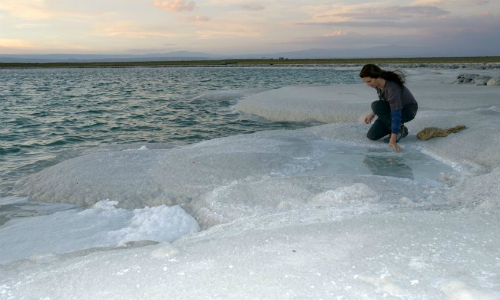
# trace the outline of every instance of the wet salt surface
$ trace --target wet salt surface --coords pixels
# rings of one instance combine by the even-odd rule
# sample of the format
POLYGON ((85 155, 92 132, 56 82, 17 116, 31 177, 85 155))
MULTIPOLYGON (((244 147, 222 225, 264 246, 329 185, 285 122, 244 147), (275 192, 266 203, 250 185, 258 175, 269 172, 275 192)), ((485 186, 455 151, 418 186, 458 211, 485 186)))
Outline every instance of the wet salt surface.
POLYGON ((315 143, 315 147, 322 150, 322 164, 308 173, 316 175, 342 174, 355 175, 372 175, 405 178, 416 181, 429 183, 437 180, 440 174, 445 173, 455 173, 452 167, 429 156, 416 149, 410 148, 398 153, 392 151, 388 151, 385 147, 383 149, 349 145, 329 140, 323 140, 315 143))
MULTIPOLYGON (((371 175, 403 178, 433 185, 439 185, 438 178, 442 173, 456 173, 453 168, 415 149, 411 149, 398 153, 383 149, 349 145, 334 140, 315 140, 312 144, 316 157, 321 162, 302 174, 304 176, 357 175, 371 175)), ((13 219, 47 215, 62 211, 73 209, 84 209, 79 206, 62 203, 49 203, 30 201, 26 198, 14 197, 0 198, 0 226, 13 219)), ((142 149, 147 149, 144 145, 142 149)))

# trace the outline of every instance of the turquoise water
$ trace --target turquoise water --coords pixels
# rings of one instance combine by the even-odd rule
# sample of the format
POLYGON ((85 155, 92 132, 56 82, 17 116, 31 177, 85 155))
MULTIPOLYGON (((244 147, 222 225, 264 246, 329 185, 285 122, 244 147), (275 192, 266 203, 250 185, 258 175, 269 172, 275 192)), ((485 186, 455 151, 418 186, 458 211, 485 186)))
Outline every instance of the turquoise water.
POLYGON ((300 128, 310 124, 277 123, 242 114, 231 107, 246 94, 297 84, 319 84, 358 83, 357 70, 335 70, 330 67, 249 67, 245 68, 231 67, 169 67, 165 68, 114 68, 22 69, 0 69, 0 196, 10 196, 14 183, 21 178, 64 160, 77 156, 85 149, 113 144, 147 143, 180 145, 220 137, 263 130, 300 128))

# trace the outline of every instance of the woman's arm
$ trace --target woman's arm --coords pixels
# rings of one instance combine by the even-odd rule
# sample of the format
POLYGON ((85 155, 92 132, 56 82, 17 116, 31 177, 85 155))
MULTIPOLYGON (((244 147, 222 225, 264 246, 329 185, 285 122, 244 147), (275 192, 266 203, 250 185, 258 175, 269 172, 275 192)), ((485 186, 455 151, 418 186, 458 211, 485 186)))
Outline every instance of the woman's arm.
POLYGON ((398 145, 396 141, 397 137, 397 134, 391 133, 389 144, 389 148, 394 150, 395 151, 402 151, 402 148, 398 145))
POLYGON ((391 122, 392 120, 391 128, 391 132, 389 144, 389 148, 390 148, 396 151, 400 151, 403 149, 397 144, 396 140, 400 130, 400 126, 402 122, 402 96, 401 92, 403 91, 401 89, 396 83, 386 84, 387 90, 387 99, 389 103, 391 110, 391 122))

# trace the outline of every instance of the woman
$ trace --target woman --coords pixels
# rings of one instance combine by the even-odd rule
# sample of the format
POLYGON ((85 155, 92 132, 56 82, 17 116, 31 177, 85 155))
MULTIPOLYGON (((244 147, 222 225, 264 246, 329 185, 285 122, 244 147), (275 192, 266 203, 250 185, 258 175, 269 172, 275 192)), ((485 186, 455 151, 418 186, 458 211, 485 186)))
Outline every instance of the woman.
POLYGON ((372 140, 377 140, 389 134, 386 139, 389 143, 389 147, 396 151, 400 151, 403 149, 398 146, 397 142, 408 134, 408 130, 403 124, 414 119, 418 109, 418 105, 412 94, 404 84, 405 80, 403 75, 395 72, 383 70, 377 66, 372 64, 367 64, 362 69, 359 75, 366 84, 371 87, 376 89, 380 99, 371 104, 372 112, 363 119, 367 125, 377 116, 377 120, 373 124, 367 133, 367 137, 372 140))

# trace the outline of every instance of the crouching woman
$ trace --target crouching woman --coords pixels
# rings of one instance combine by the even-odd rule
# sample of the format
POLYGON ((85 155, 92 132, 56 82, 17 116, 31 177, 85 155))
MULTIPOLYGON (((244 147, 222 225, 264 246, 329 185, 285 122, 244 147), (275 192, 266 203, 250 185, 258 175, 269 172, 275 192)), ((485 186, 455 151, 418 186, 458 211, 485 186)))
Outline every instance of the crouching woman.
POLYGON ((389 148, 399 152, 403 149, 396 143, 402 138, 408 135, 408 130, 404 124, 414 119, 418 109, 418 104, 409 89, 404 85, 405 81, 404 75, 393 71, 386 71, 373 64, 367 64, 362 69, 359 75, 364 82, 369 86, 376 89, 379 99, 371 104, 372 112, 365 116, 364 121, 367 124, 371 123, 373 119, 377 116, 377 118, 367 133, 367 137, 372 140, 376 140, 389 135, 385 140, 389 143, 389 148))

